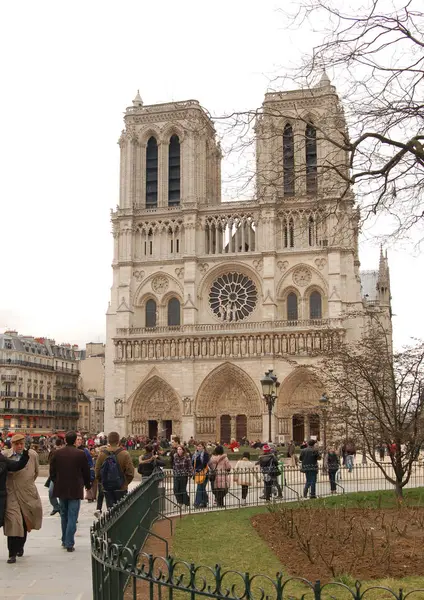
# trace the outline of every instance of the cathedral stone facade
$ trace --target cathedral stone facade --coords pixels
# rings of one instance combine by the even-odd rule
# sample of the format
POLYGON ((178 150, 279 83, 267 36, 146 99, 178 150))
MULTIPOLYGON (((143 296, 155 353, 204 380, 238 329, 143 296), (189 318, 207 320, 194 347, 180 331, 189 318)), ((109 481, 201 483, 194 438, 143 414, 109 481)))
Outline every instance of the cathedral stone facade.
POLYGON ((140 434, 227 441, 231 438, 267 439, 268 417, 259 382, 265 371, 272 368, 281 382, 272 420, 273 440, 298 440, 320 433, 319 399, 325 390, 307 367, 336 340, 358 339, 366 322, 366 316, 345 320, 346 311, 379 311, 390 321, 390 287, 387 257, 381 255, 379 270, 360 273, 357 243, 358 212, 341 176, 347 170, 347 157, 334 142, 345 132, 343 112, 335 89, 324 74, 317 87, 307 90, 266 94, 256 126, 256 196, 251 201, 221 201, 220 149, 212 120, 196 100, 144 106, 139 93, 125 113, 125 127, 120 138, 120 201, 111 217, 114 237, 113 283, 107 317, 107 337, 105 367, 105 428, 125 434, 140 434))

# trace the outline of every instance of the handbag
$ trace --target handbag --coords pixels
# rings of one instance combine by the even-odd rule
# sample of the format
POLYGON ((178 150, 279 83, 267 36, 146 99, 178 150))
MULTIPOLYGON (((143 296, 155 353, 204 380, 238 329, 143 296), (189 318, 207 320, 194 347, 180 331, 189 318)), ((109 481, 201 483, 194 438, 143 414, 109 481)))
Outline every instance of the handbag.
POLYGON ((208 471, 208 467, 206 467, 203 469, 195 473, 194 480, 196 484, 202 484, 205 482, 208 471))

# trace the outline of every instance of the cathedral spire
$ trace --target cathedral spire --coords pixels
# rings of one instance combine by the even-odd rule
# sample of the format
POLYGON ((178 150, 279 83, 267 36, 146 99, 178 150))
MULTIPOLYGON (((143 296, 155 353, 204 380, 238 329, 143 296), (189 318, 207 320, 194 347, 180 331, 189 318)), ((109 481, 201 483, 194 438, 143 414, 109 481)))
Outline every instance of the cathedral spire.
POLYGON ((132 102, 133 104, 133 106, 137 106, 139 107, 143 106, 143 101, 140 95, 140 93, 138 89, 135 97, 132 102))

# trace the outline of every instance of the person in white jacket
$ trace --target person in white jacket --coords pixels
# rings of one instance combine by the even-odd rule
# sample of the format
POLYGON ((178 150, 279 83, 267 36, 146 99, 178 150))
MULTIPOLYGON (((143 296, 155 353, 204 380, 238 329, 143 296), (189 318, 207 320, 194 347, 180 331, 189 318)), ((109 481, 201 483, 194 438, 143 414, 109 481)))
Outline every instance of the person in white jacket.
POLYGON ((240 485, 242 489, 242 496, 241 505, 245 506, 248 493, 249 487, 260 481, 260 477, 256 467, 253 462, 250 461, 250 453, 245 450, 241 459, 237 462, 233 476, 234 481, 240 485))

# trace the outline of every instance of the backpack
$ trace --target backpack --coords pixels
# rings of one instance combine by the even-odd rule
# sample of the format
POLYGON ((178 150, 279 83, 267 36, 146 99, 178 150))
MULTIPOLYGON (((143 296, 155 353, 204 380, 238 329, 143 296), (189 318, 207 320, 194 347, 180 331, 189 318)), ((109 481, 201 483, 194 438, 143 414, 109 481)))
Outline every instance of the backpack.
POLYGON ((125 481, 122 470, 117 460, 117 456, 123 449, 119 449, 114 452, 104 451, 107 455, 106 459, 101 467, 100 472, 102 486, 105 491, 115 491, 120 490, 125 481))

